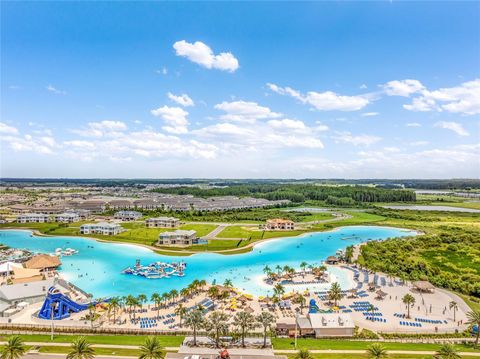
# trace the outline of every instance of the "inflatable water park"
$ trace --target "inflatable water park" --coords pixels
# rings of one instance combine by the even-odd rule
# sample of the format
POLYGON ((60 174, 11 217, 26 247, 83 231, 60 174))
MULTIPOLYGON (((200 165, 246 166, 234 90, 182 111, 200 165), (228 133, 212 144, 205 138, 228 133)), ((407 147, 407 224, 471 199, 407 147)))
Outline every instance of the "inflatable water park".
POLYGON ((172 276, 177 276, 182 277, 185 275, 185 271, 187 264, 184 262, 175 262, 171 263, 163 262, 154 262, 146 266, 141 265, 140 260, 137 260, 134 267, 128 267, 121 272, 124 274, 131 275, 142 276, 149 279, 153 279, 168 278, 172 276))
POLYGON ((69 317, 71 312, 76 313, 88 309, 89 305, 95 303, 87 303, 81 304, 74 301, 67 296, 63 294, 60 290, 53 286, 48 289, 46 298, 37 316, 42 319, 55 320, 59 320, 64 319, 69 317))

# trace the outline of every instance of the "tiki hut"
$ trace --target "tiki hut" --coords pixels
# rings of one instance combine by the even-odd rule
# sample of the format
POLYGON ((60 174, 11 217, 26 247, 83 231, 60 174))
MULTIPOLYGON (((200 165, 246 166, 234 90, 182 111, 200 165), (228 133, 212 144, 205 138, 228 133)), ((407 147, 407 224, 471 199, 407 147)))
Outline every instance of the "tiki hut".
POLYGON ((435 288, 435 286, 429 282, 427 281, 416 281, 412 283, 412 284, 415 289, 421 292, 431 293, 434 292, 435 288))
POLYGON ((39 254, 34 256, 24 263, 25 268, 30 269, 37 269, 43 272, 53 270, 61 265, 61 261, 57 256, 53 256, 45 254, 39 254))
POLYGON ((251 314, 255 312, 254 309, 249 306, 248 306, 243 310, 246 312, 251 314))
POLYGON ((383 291, 380 289, 376 292, 377 296, 376 298, 379 299, 383 299, 387 294, 387 293, 383 291))
POLYGON ((326 263, 330 265, 335 265, 339 263, 339 259, 337 257, 333 256, 329 256, 326 260, 326 263))

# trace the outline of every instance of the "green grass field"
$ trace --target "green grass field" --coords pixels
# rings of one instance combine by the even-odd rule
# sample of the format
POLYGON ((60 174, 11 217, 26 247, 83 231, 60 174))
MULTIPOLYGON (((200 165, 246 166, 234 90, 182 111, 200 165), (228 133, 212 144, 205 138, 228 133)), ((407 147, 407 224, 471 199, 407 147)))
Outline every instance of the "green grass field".
MULTIPOLYGON (((127 345, 142 345, 147 337, 146 335, 85 335, 89 343, 96 344, 127 345)), ((180 346, 184 339, 184 336, 162 335, 159 338, 160 342, 163 347, 176 347, 180 346)), ((40 342, 51 343, 50 335, 36 334, 29 335, 20 335, 23 341, 28 342, 40 342)), ((55 335, 53 342, 56 343, 71 343, 74 338, 76 338, 76 335, 55 335)), ((4 341, 10 336, 4 335, 0 335, 0 341, 4 341)))
MULTIPOLYGON (((306 348, 310 350, 362 350, 367 349, 371 342, 328 339, 311 339, 299 338, 297 341, 297 348, 306 348)), ((414 343, 381 342, 386 349, 390 350, 433 351, 437 350, 440 346, 439 344, 414 343)), ((294 350, 294 340, 291 338, 273 338, 272 343, 275 350, 294 350)), ((456 345, 457 350, 467 352, 480 351, 480 348, 474 349, 472 345, 456 345)))
MULTIPOLYGON (((115 236, 105 236, 92 234, 87 237, 91 237, 114 242, 122 242, 149 245, 153 245, 158 239, 159 234, 173 229, 161 228, 146 228, 144 222, 127 222, 121 224, 125 231, 115 236)), ((37 230, 43 234, 54 235, 65 235, 80 236, 79 229, 81 224, 82 224, 87 222, 79 222, 68 225, 68 227, 57 223, 31 223, 27 224, 11 223, 0 225, 0 228, 27 228, 37 230)), ((181 229, 190 230, 192 229, 197 231, 197 235, 201 237, 207 234, 216 228, 217 226, 213 224, 186 224, 179 227, 181 229)))

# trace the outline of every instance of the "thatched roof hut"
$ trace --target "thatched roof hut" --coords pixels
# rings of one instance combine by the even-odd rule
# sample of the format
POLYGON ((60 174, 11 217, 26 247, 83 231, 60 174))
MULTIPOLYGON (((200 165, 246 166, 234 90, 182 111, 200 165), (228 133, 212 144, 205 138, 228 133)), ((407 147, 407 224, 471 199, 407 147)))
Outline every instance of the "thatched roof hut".
POLYGON ((60 260, 57 256, 53 256, 45 254, 39 254, 34 256, 24 263, 25 268, 30 269, 38 269, 42 271, 47 270, 55 269, 61 265, 61 261, 60 260))
POLYGON ((380 289, 375 293, 377 294, 377 298, 379 299, 383 299, 384 297, 388 295, 388 294, 380 289))
POLYGON ((416 281, 412 283, 413 287, 419 291, 424 292, 432 292, 435 290, 435 286, 429 282, 427 281, 416 281))

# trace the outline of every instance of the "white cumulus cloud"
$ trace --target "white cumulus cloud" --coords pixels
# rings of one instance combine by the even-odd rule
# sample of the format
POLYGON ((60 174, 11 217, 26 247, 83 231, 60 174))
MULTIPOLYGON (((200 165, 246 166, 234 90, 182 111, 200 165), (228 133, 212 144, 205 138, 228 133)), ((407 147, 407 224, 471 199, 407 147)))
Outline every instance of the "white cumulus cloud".
POLYGON ((292 97, 298 100, 302 103, 310 105, 314 108, 321 111, 356 111, 362 109, 370 103, 368 96, 360 95, 349 96, 347 95, 340 95, 332 91, 318 92, 310 91, 303 95, 300 91, 287 87, 281 87, 275 84, 267 83, 267 87, 272 91, 279 94, 292 97))
POLYGON ((159 117, 166 123, 166 126, 162 127, 165 131, 170 133, 177 134, 184 134, 188 132, 188 128, 187 127, 189 123, 187 117, 189 113, 183 109, 179 107, 174 107, 164 106, 157 109, 151 110, 152 115, 159 117))
POLYGON ((457 135, 462 136, 469 136, 469 132, 465 130, 461 124, 456 122, 450 121, 439 121, 434 124, 434 127, 442 128, 443 129, 447 129, 456 133, 457 135))
POLYGON ((18 134, 18 132, 19 132, 17 128, 10 126, 4 123, 0 122, 0 133, 5 134, 18 134))
POLYGON ((187 94, 175 95, 170 92, 168 92, 167 95, 169 99, 176 103, 181 105, 185 107, 194 106, 194 102, 187 94))
POLYGON ((215 109, 220 110, 225 112, 225 114, 221 116, 222 120, 239 122, 252 123, 257 120, 264 119, 268 119, 281 117, 281 113, 276 113, 272 111, 267 107, 261 106, 255 102, 240 101, 236 101, 228 102, 225 101, 221 103, 214 106, 215 109))
POLYGON ((204 43, 199 41, 192 43, 182 40, 174 43, 173 47, 174 47, 177 56, 185 57, 191 61, 209 69, 217 69, 232 72, 236 71, 239 67, 239 62, 231 52, 223 52, 215 55, 210 47, 204 43))
POLYGON ((404 80, 394 80, 388 82, 382 86, 386 94, 390 96, 399 96, 408 97, 412 94, 419 92, 425 88, 420 81, 412 79, 406 79, 404 80))

